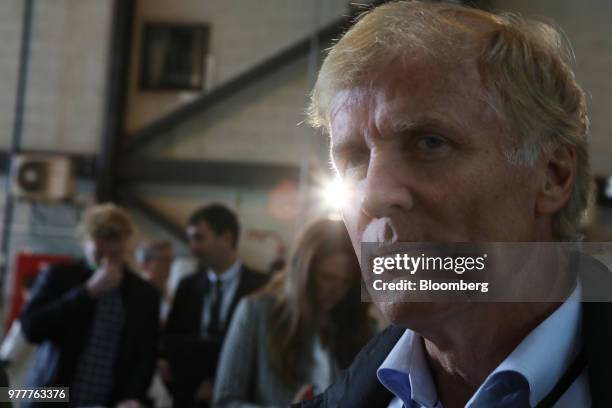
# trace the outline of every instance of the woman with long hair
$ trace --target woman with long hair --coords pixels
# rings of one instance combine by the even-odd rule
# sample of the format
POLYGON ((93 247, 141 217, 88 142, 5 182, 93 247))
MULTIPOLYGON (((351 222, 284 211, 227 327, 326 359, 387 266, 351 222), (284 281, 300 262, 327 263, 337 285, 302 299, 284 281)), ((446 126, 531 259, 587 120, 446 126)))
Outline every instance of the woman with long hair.
POLYGON ((217 372, 213 406, 218 407, 284 406, 311 393, 322 392, 334 379, 340 369, 349 365, 352 359, 373 334, 374 326, 368 314, 368 304, 360 302, 359 266, 343 223, 338 221, 321 220, 308 227, 298 241, 288 265, 261 291, 241 301, 236 311, 225 340, 217 372))

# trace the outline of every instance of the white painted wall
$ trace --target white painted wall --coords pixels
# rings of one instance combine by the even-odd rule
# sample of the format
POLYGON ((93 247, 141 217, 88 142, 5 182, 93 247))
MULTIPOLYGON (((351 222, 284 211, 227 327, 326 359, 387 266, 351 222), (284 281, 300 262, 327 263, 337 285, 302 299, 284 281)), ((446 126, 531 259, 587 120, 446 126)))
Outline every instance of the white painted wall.
MULTIPOLYGON (((26 149, 49 150, 84 153, 95 153, 99 149, 104 103, 111 18, 112 0, 41 0, 34 1, 28 77, 24 117, 22 147, 26 149)), ((1 76, 0 109, 0 149, 9 146, 12 132, 21 32, 23 0, 0 1, 0 33, 2 37, 0 44, 0 72, 1 76)))
POLYGON ((181 92, 162 92, 142 91, 138 89, 138 80, 140 73, 140 52, 144 22, 151 21, 210 23, 210 52, 211 64, 210 87, 216 87, 311 33, 316 27, 325 25, 347 12, 348 0, 270 0, 254 1, 232 0, 172 0, 148 0, 138 2, 133 45, 131 84, 129 91, 129 109, 127 128, 130 132, 135 130, 192 99, 198 94, 181 92))
POLYGON ((241 161, 267 163, 298 164, 302 161, 305 147, 306 136, 311 135, 313 131, 303 124, 299 125, 305 118, 304 112, 308 101, 310 82, 308 75, 307 61, 306 56, 295 61, 286 67, 258 82, 253 84, 209 110, 195 116, 159 138, 146 152, 169 158, 180 158, 241 161))

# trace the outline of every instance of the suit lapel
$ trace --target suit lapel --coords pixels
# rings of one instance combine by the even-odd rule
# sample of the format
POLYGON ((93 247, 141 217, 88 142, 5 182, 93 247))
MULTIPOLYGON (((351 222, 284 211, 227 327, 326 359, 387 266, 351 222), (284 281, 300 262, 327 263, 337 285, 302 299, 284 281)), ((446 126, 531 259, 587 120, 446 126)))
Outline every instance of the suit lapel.
POLYGON ((406 329, 394 326, 389 326, 369 343, 358 355, 351 366, 343 373, 342 377, 329 388, 326 392, 323 406, 330 407, 357 408, 361 407, 366 408, 383 408, 387 407, 393 396, 377 379, 376 371, 400 338, 406 329))

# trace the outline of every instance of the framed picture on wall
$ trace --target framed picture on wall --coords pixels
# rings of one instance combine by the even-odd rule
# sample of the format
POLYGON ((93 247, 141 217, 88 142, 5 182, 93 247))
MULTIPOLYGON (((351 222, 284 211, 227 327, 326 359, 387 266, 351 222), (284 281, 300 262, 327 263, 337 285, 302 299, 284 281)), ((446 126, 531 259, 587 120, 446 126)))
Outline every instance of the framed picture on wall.
POLYGON ((184 90, 201 91, 205 84, 205 60, 208 52, 209 34, 210 30, 208 24, 197 24, 154 22, 145 22, 143 30, 143 35, 140 71, 140 88, 144 90, 184 90))

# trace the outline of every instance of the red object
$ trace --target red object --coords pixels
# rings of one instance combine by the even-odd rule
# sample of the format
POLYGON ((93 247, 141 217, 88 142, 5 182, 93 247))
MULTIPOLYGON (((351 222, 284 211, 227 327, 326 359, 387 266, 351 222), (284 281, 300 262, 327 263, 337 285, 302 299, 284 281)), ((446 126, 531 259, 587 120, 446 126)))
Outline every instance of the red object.
POLYGON ((15 276, 11 298, 11 306, 9 315, 5 326, 8 330, 13 320, 18 317, 24 302, 22 290, 23 281, 27 277, 32 276, 36 276, 40 270, 49 264, 69 261, 72 257, 64 255, 34 254, 19 253, 17 257, 15 265, 15 276))
POLYGON ((304 392, 303 401, 305 401, 312 400, 314 397, 314 390, 312 386, 311 385, 305 393, 304 392))

